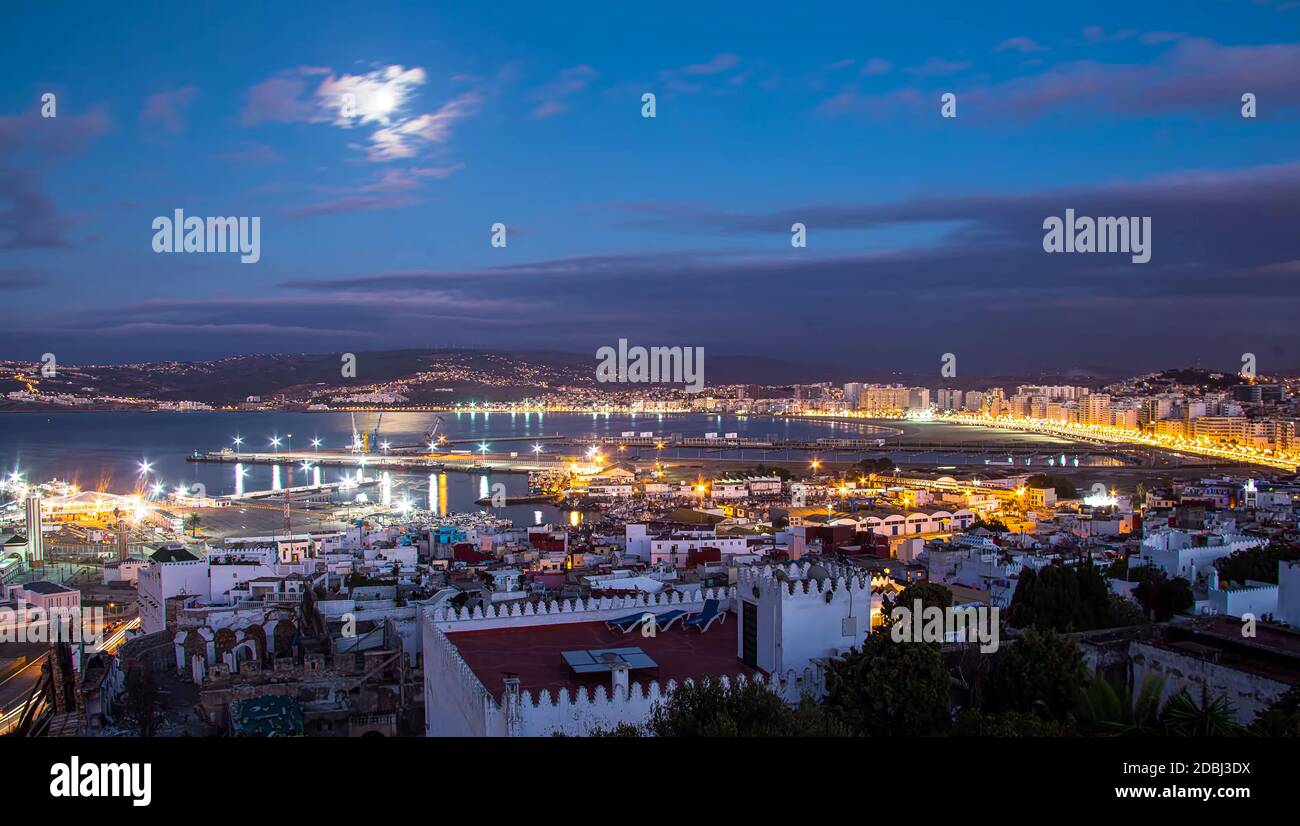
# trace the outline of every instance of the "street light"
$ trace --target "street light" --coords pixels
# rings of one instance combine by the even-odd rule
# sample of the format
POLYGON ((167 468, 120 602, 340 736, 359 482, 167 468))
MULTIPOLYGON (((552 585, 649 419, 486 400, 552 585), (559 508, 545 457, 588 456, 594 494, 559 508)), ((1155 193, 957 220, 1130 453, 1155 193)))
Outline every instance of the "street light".
POLYGON ((542 452, 543 448, 541 444, 535 444, 532 448, 534 454, 539 454, 542 452))
POLYGON ((480 452, 486 454, 484 453, 488 452, 489 446, 487 443, 480 443, 479 448, 480 452))
POLYGON ((152 468, 152 464, 147 459, 138 463, 139 467, 139 475, 146 475, 150 472, 152 468))
POLYGON ((317 438, 312 438, 311 442, 313 449, 317 449, 321 444, 321 439, 317 438))
POLYGON ((277 436, 270 439, 270 444, 278 453, 278 449, 281 443, 281 439, 277 436))
POLYGON ((239 447, 243 444, 243 440, 242 436, 237 435, 233 440, 234 446, 239 447))

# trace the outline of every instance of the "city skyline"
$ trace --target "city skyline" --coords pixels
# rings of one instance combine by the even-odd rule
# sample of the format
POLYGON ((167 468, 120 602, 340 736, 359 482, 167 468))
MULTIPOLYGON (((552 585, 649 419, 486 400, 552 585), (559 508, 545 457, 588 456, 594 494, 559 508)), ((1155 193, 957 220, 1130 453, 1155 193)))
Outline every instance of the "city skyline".
POLYGON ((0 291, 12 317, 0 335, 0 357, 35 360, 52 351, 68 364, 201 359, 242 353, 339 352, 439 346, 593 352, 616 341, 702 347, 711 355, 771 357, 840 374, 866 363, 921 374, 955 352, 964 370, 983 376, 1096 365, 1129 375, 1190 363, 1231 366, 1255 352, 1261 374, 1300 369, 1290 338, 1300 246, 1293 215, 1300 198, 1300 161, 1294 150, 1300 99, 1300 40, 1285 34, 1300 12, 1286 4, 1237 2, 1231 15, 1167 4, 1025 11, 1000 17, 952 4, 935 11, 893 12, 885 22, 862 10, 762 6, 749 15, 588 10, 581 26, 525 7, 317 15, 287 4, 254 32, 203 10, 158 10, 147 20, 46 30, 48 10, 18 9, 0 112, 0 291), (230 254, 156 254, 152 221, 174 213, 261 218, 261 259, 249 265, 230 254), (1044 220, 1066 214, 1149 218, 1149 262, 1122 255, 1051 255, 1044 251, 1044 220), (941 117, 940 95, 955 93, 957 118, 941 117), (1242 94, 1257 96, 1258 117, 1242 118, 1242 94), (807 247, 791 247, 792 224, 806 226, 807 247), (643 94, 656 94, 656 118, 642 118, 643 94), (496 222, 509 233, 505 248, 490 244, 496 222), (57 100, 56 117, 41 117, 44 94, 57 100), (359 107, 345 116, 336 106, 350 92, 359 107))

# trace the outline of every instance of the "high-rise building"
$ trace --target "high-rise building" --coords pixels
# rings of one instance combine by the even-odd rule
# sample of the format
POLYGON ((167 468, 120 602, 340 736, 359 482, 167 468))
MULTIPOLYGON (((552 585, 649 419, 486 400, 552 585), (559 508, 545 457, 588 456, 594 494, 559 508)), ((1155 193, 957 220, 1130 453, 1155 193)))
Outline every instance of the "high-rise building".
POLYGON ((858 382, 851 382, 845 384, 843 389, 846 403, 849 409, 856 409, 860 407, 862 395, 862 383, 858 382))
POLYGON ((1111 396, 1107 394, 1094 393, 1085 396, 1079 400, 1079 420, 1081 424, 1110 426, 1113 422, 1113 416, 1111 408, 1111 396))
POLYGON ((129 534, 128 523, 125 517, 119 517, 116 533, 117 547, 117 558, 120 562, 128 560, 130 556, 129 549, 129 534))
POLYGON ((40 492, 34 488, 29 490, 26 502, 27 558, 28 566, 33 567, 43 567, 44 554, 40 492))
POLYGON ((1253 443, 1254 430, 1249 420, 1244 417, 1216 416, 1203 416, 1191 419, 1187 429, 1189 434, 1198 439, 1205 438, 1211 441, 1234 442, 1242 444, 1249 444, 1253 443))

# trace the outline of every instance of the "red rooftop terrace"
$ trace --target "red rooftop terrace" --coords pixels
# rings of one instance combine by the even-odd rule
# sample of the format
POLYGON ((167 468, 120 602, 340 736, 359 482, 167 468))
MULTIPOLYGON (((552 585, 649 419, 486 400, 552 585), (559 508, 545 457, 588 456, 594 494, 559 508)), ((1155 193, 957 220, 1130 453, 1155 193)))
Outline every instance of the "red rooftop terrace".
POLYGON ((629 683, 644 685, 712 676, 752 676, 761 672, 744 664, 737 656, 737 617, 731 613, 704 632, 684 628, 678 623, 652 637, 643 637, 639 630, 627 634, 607 628, 604 621, 454 632, 446 635, 485 688, 501 703, 507 673, 519 677, 521 690, 530 691, 535 699, 544 688, 554 697, 561 688, 568 688, 571 696, 576 688, 602 685, 609 689, 611 674, 575 675, 561 656, 564 651, 635 647, 642 649, 659 667, 629 672, 629 683))

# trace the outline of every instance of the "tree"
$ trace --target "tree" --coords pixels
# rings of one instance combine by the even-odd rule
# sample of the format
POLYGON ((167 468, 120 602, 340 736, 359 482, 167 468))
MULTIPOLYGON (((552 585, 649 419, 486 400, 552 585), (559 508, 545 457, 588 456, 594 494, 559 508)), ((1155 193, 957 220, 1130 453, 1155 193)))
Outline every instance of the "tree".
POLYGON ((1065 721, 1076 707, 1079 695, 1087 679, 1087 671, 1082 654, 1074 642, 1050 630, 1031 628, 1023 637, 998 655, 988 681, 987 710, 994 712, 1032 712, 1047 720, 1065 721))
POLYGON ((1240 582, 1251 580, 1273 583, 1277 583, 1278 579, 1279 562, 1300 560, 1300 544, 1283 540, 1273 540, 1267 546, 1235 552, 1229 556, 1215 561, 1215 565, 1221 578, 1229 581, 1240 582))
POLYGON ((190 531, 192 535, 197 536, 198 527, 202 520, 202 517, 196 513, 190 513, 185 519, 185 525, 190 531))
POLYGON ((1119 736, 1156 736, 1160 734, 1159 715, 1164 684, 1163 678, 1150 674, 1143 682, 1137 697, 1130 702, 1126 696, 1126 690, 1097 673, 1081 693, 1077 716, 1084 731, 1089 734, 1119 736))
POLYGON ((1035 714, 1018 712, 988 713, 969 707, 959 713, 954 724, 953 735, 961 737, 1053 737, 1070 736, 1075 733, 1068 723, 1051 720, 1045 720, 1035 714))
POLYGON ((854 648, 841 659, 831 663, 827 670, 827 694, 823 705, 854 734, 860 736, 928 736, 946 733, 950 725, 951 709, 949 678, 937 643, 913 642, 894 642, 889 635, 878 631, 867 637, 861 649, 854 648))
POLYGON ((869 459, 864 459, 855 464, 864 473, 890 474, 896 471, 896 466, 892 459, 885 456, 869 459))
POLYGON ((1162 705, 1161 700, 1164 689, 1164 678, 1148 674, 1131 705, 1124 696, 1123 689, 1097 675, 1082 693, 1078 710, 1079 719, 1087 733, 1106 735, 1158 737, 1222 737, 1237 736, 1247 731, 1235 721, 1235 711, 1226 696, 1220 695, 1213 700, 1208 700, 1208 691, 1202 687, 1200 702, 1195 701, 1185 688, 1170 696, 1162 705))
POLYGON ((1037 488, 1052 487, 1059 499, 1072 499, 1077 498, 1077 488, 1069 477, 1047 474, 1033 474, 1026 481, 1026 487, 1037 488))
POLYGON ((1141 607, 1133 601, 1117 594, 1111 593, 1108 598, 1111 612, 1111 624, 1107 627, 1123 627, 1146 624, 1148 620, 1141 607))
MULTIPOLYGON (((621 722, 609 730, 599 726, 592 729, 588 732, 588 736, 593 737, 633 738, 645 736, 643 729, 639 726, 625 722, 621 722)), ((557 732, 555 736, 566 736, 557 732)))
MULTIPOLYGON (((843 736, 847 731, 809 699, 793 710, 778 696, 761 683, 752 680, 724 682, 717 678, 705 677, 697 681, 688 681, 677 687, 667 700, 656 704, 645 727, 647 733, 661 737, 744 737, 843 736)), ((627 732, 616 729, 611 733, 627 737, 627 732)))
POLYGON ((1251 727, 1251 732, 1262 736, 1279 737, 1300 737, 1300 686, 1293 686, 1266 709, 1258 714, 1251 727))
POLYGON ((128 671, 125 682, 126 695, 123 707, 123 717, 139 737, 151 737, 155 735, 158 725, 161 721, 161 713, 158 707, 158 691, 155 679, 152 673, 146 666, 137 664, 128 671))
POLYGON ((1160 723, 1168 736, 1181 737, 1227 737, 1238 736, 1244 733, 1244 728, 1235 722, 1236 712, 1226 696, 1220 695, 1213 700, 1208 700, 1208 691, 1202 686, 1200 702, 1195 701, 1185 688, 1169 698, 1161 712, 1160 723))
POLYGON ((1052 565, 1037 571, 1027 568, 1022 570, 1008 610, 1007 622, 1018 628, 1052 629, 1062 633, 1098 629, 1124 624, 1117 619, 1108 585, 1096 567, 1090 563, 1072 566, 1052 565))
POLYGON ((1163 622, 1192 607, 1194 599, 1190 583, 1185 578, 1179 577, 1171 579, 1160 569, 1147 565, 1133 593, 1134 597, 1157 622, 1163 622))
MULTIPOLYGON (((920 600, 923 609, 933 606, 945 610, 953 605, 953 594, 947 587, 934 583, 922 582, 908 585, 900 592, 895 600, 891 600, 888 596, 884 597, 881 612, 885 627, 892 625, 892 614, 895 607, 902 607, 912 612, 916 600, 920 600)), ((921 621, 918 616, 914 621, 921 621)))

